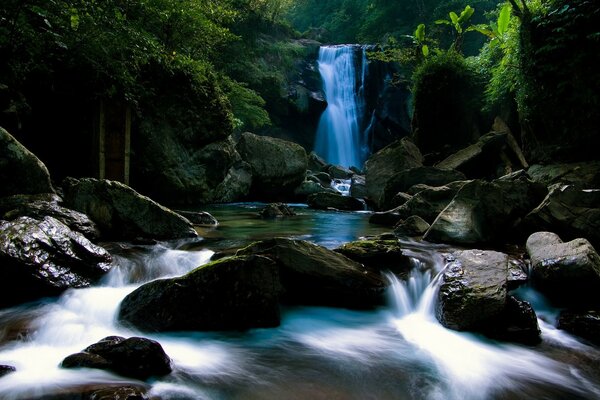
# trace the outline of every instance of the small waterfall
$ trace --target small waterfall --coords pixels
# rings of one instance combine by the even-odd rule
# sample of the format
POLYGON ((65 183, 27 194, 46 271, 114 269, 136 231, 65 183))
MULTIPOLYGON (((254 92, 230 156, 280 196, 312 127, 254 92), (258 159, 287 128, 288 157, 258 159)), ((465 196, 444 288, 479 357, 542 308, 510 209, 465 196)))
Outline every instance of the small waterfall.
POLYGON ((364 84, 368 68, 365 49, 354 45, 339 45, 337 46, 324 46, 320 48, 318 61, 319 69, 323 82, 325 97, 328 104, 319 122, 316 138, 315 151, 329 163, 346 167, 354 166, 361 167, 367 157, 362 149, 365 145, 365 141, 362 137, 362 129, 365 105, 364 96, 364 84), (361 70, 357 72, 357 66, 360 66, 361 70))

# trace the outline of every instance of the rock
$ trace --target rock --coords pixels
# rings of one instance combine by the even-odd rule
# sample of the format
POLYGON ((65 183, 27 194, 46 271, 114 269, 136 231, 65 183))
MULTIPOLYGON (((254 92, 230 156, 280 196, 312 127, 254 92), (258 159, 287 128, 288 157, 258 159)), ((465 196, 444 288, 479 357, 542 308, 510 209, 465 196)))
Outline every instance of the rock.
POLYGON ((151 339, 136 337, 125 338, 118 336, 109 336, 96 343, 89 346, 81 352, 66 357, 60 365, 64 368, 92 368, 108 370, 123 376, 144 380, 154 377, 168 375, 171 371, 171 361, 159 343, 151 339))
POLYGON ((455 181, 463 181, 467 179, 464 174, 458 171, 441 169, 427 166, 422 166, 405 170, 391 176, 386 183, 381 201, 384 208, 391 205, 392 198, 399 192, 407 192, 407 190, 417 184, 424 184, 435 187, 442 186, 455 181))
POLYGON ((407 203, 413 196, 409 194, 401 192, 399 192, 395 194, 390 203, 390 207, 392 207, 392 209, 399 207, 407 203))
POLYGON ((587 238, 595 247, 600 247, 600 190, 588 190, 578 186, 558 184, 551 186, 548 194, 538 206, 526 216, 523 227, 529 233, 546 230, 555 232, 567 240, 582 237, 587 238))
POLYGON ((541 332, 537 320, 537 316, 529 303, 525 301, 521 301, 512 296, 508 296, 505 308, 501 314, 492 321, 482 328, 482 333, 497 340, 516 342, 531 345, 538 344, 541 340, 540 336, 541 332))
POLYGON ((258 213, 263 218, 277 218, 289 216, 295 216, 296 214, 287 204, 283 203, 273 203, 269 204, 258 213))
POLYGON ((336 165, 331 165, 328 169, 327 171, 330 176, 335 179, 350 179, 354 174, 354 172, 349 169, 336 165))
POLYGON ((422 166, 422 156, 418 148, 408 138, 404 138, 389 145, 370 157, 365 164, 367 192, 372 201, 379 207, 381 207, 384 194, 384 190, 389 179, 397 173, 407 169, 422 166))
POLYGON ((348 196, 343 196, 337 193, 321 192, 308 195, 308 204, 311 208, 322 209, 334 209, 346 211, 350 211, 365 210, 365 204, 358 199, 348 196))
POLYGON ((156 280, 143 285, 125 297, 121 304, 118 317, 121 322, 144 331, 193 331, 216 330, 242 330, 258 327, 271 327, 279 325, 279 299, 281 291, 277 266, 270 259, 260 256, 246 256, 221 259, 197 268, 187 274, 177 278, 156 280))
POLYGON ((339 194, 335 189, 329 187, 325 187, 321 184, 313 181, 303 181, 294 191, 295 196, 301 200, 305 201, 311 195, 317 193, 324 193, 339 194))
POLYGON ((198 211, 190 211, 176 210, 176 213, 182 216, 188 220, 195 225, 205 225, 214 226, 218 225, 217 219, 208 212, 198 211))
POLYGON ((398 223, 394 228, 394 234, 398 236, 410 236, 408 237, 417 236, 421 236, 429 229, 430 225, 424 220, 418 216, 414 215, 409 217, 405 220, 398 223))
POLYGON ((551 298, 558 299, 570 303, 574 302, 593 303, 598 303, 597 295, 600 285, 600 257, 591 244, 585 239, 576 239, 569 242, 563 243, 559 236, 550 232, 538 232, 531 235, 527 240, 526 247, 531 261, 534 283, 551 298))
POLYGON ((596 310, 581 311, 569 310, 561 312, 561 313, 558 319, 558 328, 562 329, 587 340, 597 345, 600 345, 600 312, 596 310))
MULTIPOLYGON (((92 385, 88 384, 86 385, 57 389, 54 393, 33 397, 28 397, 28 400, 150 400, 146 393, 150 388, 140 384, 133 385, 131 384, 113 384, 109 385, 105 384, 92 385)), ((153 397, 152 400, 158 400, 153 397)))
POLYGON ((236 148, 241 156, 251 167, 253 179, 250 197, 264 200, 279 200, 293 197, 293 191, 304 180, 307 167, 307 156, 305 150, 298 144, 275 138, 255 135, 247 132, 242 134, 236 148))
POLYGON ((350 196, 357 198, 364 198, 368 197, 368 194, 366 184, 366 180, 364 175, 355 174, 351 177, 350 196))
POLYGON ((309 175, 308 178, 314 177, 315 178, 315 182, 319 183, 328 189, 331 185, 332 179, 330 175, 328 173, 324 172, 318 172, 309 175))
POLYGON ((511 259, 509 263, 508 278, 507 282, 508 284, 508 290, 512 290, 517 288, 528 282, 529 278, 527 272, 527 265, 521 260, 515 259, 511 259))
POLYGON ((307 168, 312 171, 317 172, 326 172, 329 166, 329 165, 323 158, 318 155, 313 151, 311 151, 308 155, 307 163, 307 168))
POLYGON ((0 305, 5 306, 59 294, 69 288, 87 287, 106 273, 109 269, 112 258, 106 250, 93 244, 81 234, 73 231, 55 218, 48 217, 38 220, 28 217, 19 217, 12 221, 0 221, 0 305))
POLYGON ((56 194, 50 193, 45 194, 29 195, 16 195, 0 198, 0 218, 7 220, 13 220, 22 216, 27 216, 36 219, 41 220, 46 216, 50 216, 60 221, 66 225, 71 229, 82 234, 91 240, 97 240, 100 236, 100 231, 94 222, 85 214, 63 207, 59 204, 62 200, 56 194))
POLYGON ((8 365, 0 365, 0 378, 6 375, 16 371, 16 368, 12 366, 8 365))
POLYGON ((377 271, 382 271, 389 270, 396 273, 406 273, 411 269, 412 265, 409 257, 403 255, 402 248, 397 239, 391 240, 361 240, 347 243, 336 249, 334 251, 339 253, 359 263, 363 264, 372 270, 377 271))
POLYGON ((160 240, 167 240, 198 236, 189 221, 171 210, 138 193, 129 187, 119 182, 89 178, 76 179, 72 178, 66 178, 63 185, 65 203, 68 207, 86 214, 98 225, 104 238, 114 240, 131 240, 139 237, 160 240))
POLYGON ((33 154, 4 129, 0 126, 0 197, 22 194, 53 193, 54 191, 50 179, 50 175, 45 165, 33 154))
POLYGON ((499 316, 505 308, 507 292, 508 255, 493 251, 471 250, 453 252, 454 260, 449 263, 442 276, 442 282, 439 289, 436 313, 438 320, 447 328, 458 330, 479 330, 499 316))
POLYGON ((284 289, 283 300, 288 303, 295 304, 329 306, 363 309, 382 304, 387 283, 379 274, 370 271, 360 264, 338 253, 305 241, 277 238, 255 243, 237 252, 238 255, 259 254, 270 258, 276 262, 279 268, 281 283, 284 289))
POLYGON ((514 237, 514 228, 520 223, 522 218, 539 203, 545 194, 545 187, 527 179, 507 180, 499 180, 491 182, 476 180, 465 184, 446 208, 440 213, 424 236, 424 240, 436 242, 462 244, 482 244, 505 241, 507 237, 514 237))
POLYGON ((565 164, 554 164, 544 165, 536 164, 529 167, 527 171, 533 180, 544 184, 548 186, 559 183, 563 184, 576 185, 583 188, 587 188, 591 189, 600 187, 600 161, 585 162, 565 164))

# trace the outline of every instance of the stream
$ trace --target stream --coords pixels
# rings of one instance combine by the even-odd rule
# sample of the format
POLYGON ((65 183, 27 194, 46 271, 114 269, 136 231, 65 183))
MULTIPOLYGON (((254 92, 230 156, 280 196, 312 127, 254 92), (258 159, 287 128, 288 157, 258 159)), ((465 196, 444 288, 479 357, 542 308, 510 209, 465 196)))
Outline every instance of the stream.
POLYGON ((331 248, 366 235, 374 235, 388 230, 368 223, 368 212, 348 213, 310 210, 301 205, 292 205, 299 215, 288 219, 264 220, 254 217, 262 204, 234 204, 207 208, 220 222, 219 227, 201 232, 202 240, 144 245, 113 243, 107 245, 115 259, 113 268, 100 284, 92 288, 69 290, 61 296, 0 311, 0 364, 14 365, 18 371, 0 378, 0 399, 29 399, 87 385, 138 382, 103 371, 90 369, 68 370, 57 367, 64 358, 109 335, 148 337, 159 341, 173 361, 173 374, 150 382, 149 395, 165 399, 520 399, 600 399, 600 351, 555 328, 553 324, 558 312, 533 289, 526 287, 517 290, 514 294, 531 302, 538 314, 543 341, 535 347, 496 342, 474 334, 452 331, 440 326, 434 315, 435 299, 439 274, 444 268, 443 254, 448 248, 423 242, 402 242, 406 254, 412 258, 413 269, 408 280, 402 281, 390 273, 389 305, 373 311, 357 311, 319 307, 291 307, 282 309, 282 326, 271 329, 255 329, 244 332, 192 332, 149 334, 129 330, 115 322, 120 300, 143 283, 160 277, 177 276, 207 262, 215 252, 230 252, 254 240, 283 236, 307 240, 331 248))

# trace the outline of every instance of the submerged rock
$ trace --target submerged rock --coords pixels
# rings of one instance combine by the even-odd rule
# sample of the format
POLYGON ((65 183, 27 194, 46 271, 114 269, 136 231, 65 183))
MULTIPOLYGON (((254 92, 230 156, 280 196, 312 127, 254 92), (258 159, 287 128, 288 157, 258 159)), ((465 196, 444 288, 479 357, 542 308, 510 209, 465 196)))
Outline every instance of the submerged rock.
POLYGON ((238 251, 237 255, 259 254, 274 260, 279 268, 280 281, 283 288, 283 301, 294 304, 332 306, 362 309, 369 308, 383 303, 385 289, 388 284, 380 274, 370 271, 362 265, 348 258, 343 255, 306 241, 277 238, 269 240, 258 242, 238 251))
POLYGON ((412 266, 409 258, 403 254, 400 243, 395 240, 360 240, 347 243, 336 249, 334 251, 339 253, 370 268, 375 271, 382 271, 389 270, 396 273, 403 273, 408 272, 412 266))
POLYGON ((112 259, 107 250, 93 244, 81 234, 73 231, 55 218, 48 217, 38 220, 28 217, 19 217, 12 221, 0 221, 0 305, 11 305, 48 296, 54 296, 70 288, 86 287, 98 279, 109 270, 112 259))
POLYGON ((598 345, 600 345, 600 311, 596 310, 580 311, 569 310, 561 312, 558 321, 558 328, 562 329, 598 345))
POLYGON ((182 238, 196 237, 197 234, 192 225, 188 220, 169 209, 138 193, 131 188, 119 182, 89 178, 76 179, 68 177, 63 183, 66 206, 86 214, 98 225, 105 239, 118 240, 132 240, 139 237, 148 239, 167 240, 182 238))
POLYGON ((249 256, 224 258, 199 267, 181 277, 156 280, 143 285, 125 297, 120 306, 118 317, 121 322, 144 331, 241 330, 258 327, 271 327, 279 325, 279 299, 281 291, 278 268, 272 260, 265 257, 253 255, 249 256))
POLYGON ((348 196, 342 196, 341 194, 335 193, 321 192, 323 193, 316 193, 308 196, 308 204, 311 208, 320 209, 334 209, 346 211, 356 211, 365 209, 365 204, 356 198, 348 196))
POLYGON ((0 197, 21 194, 54 193, 54 190, 51 184, 49 172, 45 165, 33 154, 4 129, 0 126, 0 197))
POLYGON ((144 380, 154 377, 168 375, 171 371, 171 361, 159 343, 151 339, 136 337, 125 338, 118 336, 109 336, 96 343, 89 346, 80 353, 76 353, 65 358, 60 365, 64 368, 92 368, 108 370, 123 376, 144 380))
POLYGON ((287 204, 283 203, 270 203, 257 214, 263 218, 277 218, 289 216, 295 216, 296 214, 287 204))

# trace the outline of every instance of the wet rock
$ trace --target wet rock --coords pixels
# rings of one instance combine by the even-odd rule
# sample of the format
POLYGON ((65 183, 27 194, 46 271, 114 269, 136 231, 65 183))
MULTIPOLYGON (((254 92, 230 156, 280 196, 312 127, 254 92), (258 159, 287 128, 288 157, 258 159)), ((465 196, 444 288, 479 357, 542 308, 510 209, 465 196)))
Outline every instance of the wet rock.
POLYGON ((349 169, 337 165, 333 165, 329 167, 327 171, 330 176, 335 179, 350 179, 354 174, 354 172, 349 169))
POLYGON ((109 336, 96 343, 89 346, 80 353, 73 354, 64 359, 61 365, 64 368, 92 368, 109 370, 123 376, 144 380, 154 377, 168 375, 171 371, 171 361, 159 343, 151 339, 136 337, 125 338, 118 336, 109 336))
POLYGON ((285 302, 293 304, 316 305, 342 307, 362 309, 369 308, 383 303, 385 288, 388 284, 378 273, 371 272, 362 265, 338 253, 305 241, 279 238, 258 242, 238 251, 237 255, 259 254, 274 260, 279 268, 280 280, 284 290, 283 298, 285 302))
MULTIPOLYGON (((121 385, 87 385, 78 387, 61 389, 57 390, 53 393, 35 397, 28 397, 28 400, 151 400, 147 395, 148 387, 141 385, 123 384, 121 385)), ((152 400, 158 400, 153 397, 152 400)))
POLYGON ((251 166, 253 180, 250 197, 265 200, 280 200, 293 197, 294 189, 304 181, 307 165, 307 156, 304 148, 295 143, 271 137, 261 136, 246 132, 242 134, 237 145, 237 149, 243 160, 251 166))
POLYGON ((527 215, 522 228, 530 233, 540 231, 551 231, 556 233, 566 240, 582 237, 586 238, 596 247, 600 246, 600 190, 585 189, 579 186, 558 184, 550 187, 549 193, 537 207, 527 215))
POLYGON ((177 278, 156 280, 143 285, 124 298, 120 306, 118 319, 123 323, 144 331, 166 331, 241 330, 257 327, 271 327, 279 325, 279 303, 280 289, 278 268, 272 260, 261 256, 245 256, 221 259, 197 268, 187 274, 177 278))
POLYGON ((93 244, 81 234, 73 231, 55 218, 48 217, 38 220, 28 217, 20 217, 12 221, 0 221, 0 305, 11 305, 44 297, 57 295, 69 288, 87 287, 109 270, 112 259, 106 250, 93 244))
POLYGON ((541 340, 540 336, 541 332, 537 320, 537 316, 529 302, 519 300, 512 296, 507 296, 505 307, 501 314, 490 323, 482 327, 482 332, 488 336, 498 340, 516 342, 531 345, 538 344, 541 340))
POLYGON ((283 203, 270 203, 258 213, 263 218, 279 218, 289 216, 295 216, 296 214, 287 204, 283 203))
POLYGON ((50 180, 50 175, 45 165, 33 154, 4 129, 0 126, 0 197, 9 196, 17 194, 54 193, 50 180))
POLYGON ((404 255, 400 243, 395 239, 391 240, 361 240, 347 243, 336 249, 334 251, 362 264, 375 271, 383 271, 388 270, 399 273, 407 272, 412 266, 410 258, 404 255))
POLYGON ((558 321, 558 328, 562 329, 587 340, 595 344, 600 345, 600 311, 596 310, 579 311, 575 310, 566 310, 560 313, 558 321))
POLYGON ((544 165, 536 164, 529 167, 527 171, 533 180, 549 186, 559 183, 564 185, 569 184, 576 185, 585 188, 600 188, 600 161, 585 162, 565 164, 554 164, 544 165))
POLYGON ((0 377, 2 377, 6 375, 16 371, 16 368, 12 366, 8 365, 0 365, 0 377))
POLYGON ((511 259, 509 263, 508 278, 508 289, 511 290, 515 289, 524 284, 528 282, 529 278, 527 274, 527 265, 521 260, 511 259))
POLYGON ((529 237, 526 244, 527 251, 531 260, 533 275, 533 280, 539 288, 552 298, 568 302, 598 303, 597 293, 600 288, 600 257, 591 244, 585 239, 576 239, 569 242, 563 243, 559 236, 550 232, 536 232, 529 237))
POLYGON ((91 240, 97 240, 100 236, 100 232, 97 226, 87 215, 80 212, 63 207, 59 203, 63 200, 54 193, 45 193, 47 194, 27 195, 16 195, 0 198, 0 218, 6 220, 13 220, 22 216, 26 216, 40 220, 46 216, 50 216, 62 222, 74 231, 79 232, 91 240))
POLYGON ((365 206, 363 202, 353 197, 347 196, 343 196, 337 193, 320 192, 322 193, 316 193, 308 196, 308 204, 311 208, 320 209, 335 209, 345 211, 351 211, 364 210, 365 206))
POLYGON ((182 216, 188 220, 195 225, 205 225, 214 226, 218 225, 217 219, 208 212, 198 211, 190 211, 176 210, 176 213, 182 216))
POLYGON ((294 195, 298 197, 301 200, 306 201, 307 197, 316 193, 324 193, 339 194, 336 190, 330 187, 325 187, 320 183, 308 180, 301 183, 294 191, 294 195))
POLYGON ((350 195, 355 198, 364 198, 368 197, 368 194, 366 184, 366 180, 364 175, 355 174, 351 178, 350 195))
POLYGON ((328 173, 324 172, 319 172, 315 173, 309 174, 307 178, 313 180, 318 183, 319 183, 325 187, 329 188, 331 184, 332 180, 331 176, 328 173), (311 179, 311 178, 315 178, 316 179, 311 179))
POLYGON ((392 207, 392 209, 399 207, 407 203, 413 196, 409 194, 401 192, 399 192, 395 194, 390 203, 390 207, 392 207))
POLYGON ((424 236, 424 240, 436 242, 462 244, 486 244, 504 240, 514 234, 514 229, 521 221, 541 200, 545 195, 546 188, 527 179, 523 178, 514 180, 496 180, 492 182, 477 180, 465 184, 446 208, 440 213, 424 236))
POLYGON ((394 234, 398 236, 406 236, 410 237, 423 235, 429 228, 430 226, 427 222, 420 217, 415 215, 409 217, 405 220, 398 223, 394 228, 394 234))
POLYGON ((387 146, 369 158, 365 165, 367 191, 371 199, 378 207, 382 207, 382 201, 386 185, 389 179, 397 173, 412 168, 422 166, 423 160, 422 156, 418 148, 406 137, 387 146))
POLYGON ((508 255, 493 251, 473 250, 457 251, 452 254, 453 258, 445 270, 439 290, 436 314, 439 321, 448 328, 458 330, 479 330, 491 321, 500 316, 505 308, 507 291, 508 255))
POLYGON ((324 172, 328 170, 329 165, 323 158, 318 155, 313 151, 308 154, 307 164, 307 168, 312 171, 319 172, 324 172))
POLYGON ((386 183, 381 201, 384 208, 390 206, 392 198, 399 192, 407 192, 407 190, 417 184, 423 184, 435 187, 442 186, 452 182, 466 180, 465 175, 459 171, 451 170, 446 170, 438 168, 426 166, 421 166, 405 170, 398 173, 389 178, 386 183))
POLYGON ((131 188, 119 182, 89 178, 76 179, 67 177, 63 183, 65 206, 87 214, 99 227, 104 239, 117 240, 132 240, 139 237, 147 239, 168 240, 183 238, 196 237, 197 233, 189 221, 171 210, 138 193, 131 188))

